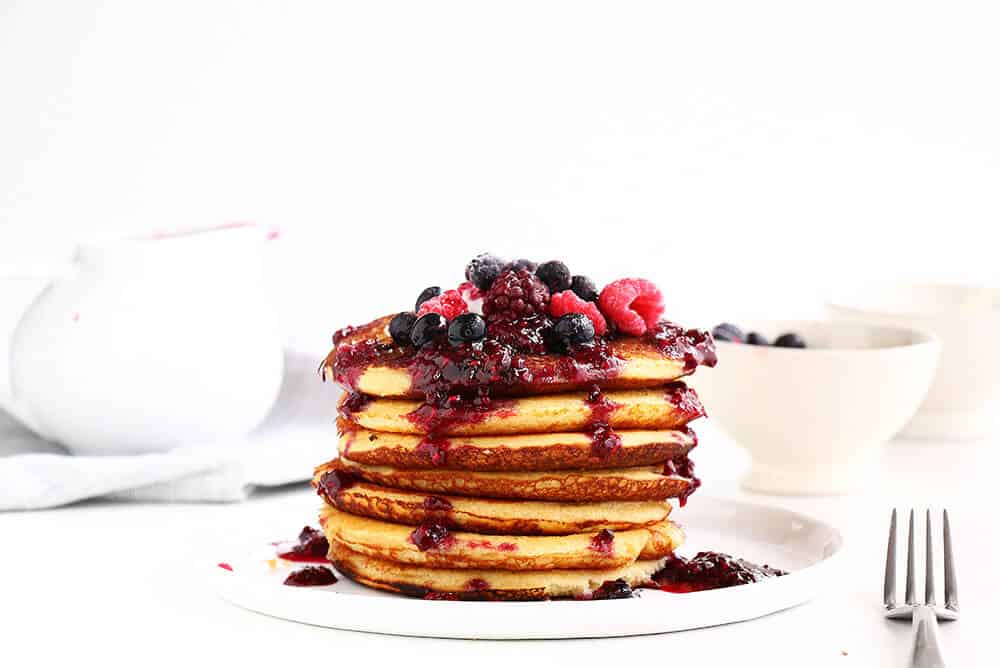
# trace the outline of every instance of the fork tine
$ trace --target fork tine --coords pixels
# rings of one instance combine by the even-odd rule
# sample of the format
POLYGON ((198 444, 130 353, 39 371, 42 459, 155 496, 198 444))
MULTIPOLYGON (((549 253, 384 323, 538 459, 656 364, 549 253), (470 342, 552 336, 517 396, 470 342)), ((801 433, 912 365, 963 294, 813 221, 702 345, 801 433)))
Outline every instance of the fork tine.
POLYGON ((946 608, 957 612, 959 608, 958 597, 958 593, 952 548, 952 542, 949 518, 947 510, 943 510, 943 517, 944 549, 944 588, 945 604, 946 608))
POLYGON ((894 508, 891 515, 886 561, 884 587, 884 604, 887 609, 891 609, 896 607, 895 599, 896 591, 895 575, 896 573, 896 544, 897 522, 897 510, 894 508))
POLYGON ((914 520, 915 514, 912 508, 909 517, 909 526, 907 552, 907 565, 905 595, 905 601, 906 605, 916 605, 915 579, 914 556, 914 543, 915 533, 914 520))
POLYGON ((929 508, 926 513, 925 548, 925 581, 924 596, 926 605, 935 605, 936 601, 934 575, 933 545, 931 518, 931 513, 929 508))

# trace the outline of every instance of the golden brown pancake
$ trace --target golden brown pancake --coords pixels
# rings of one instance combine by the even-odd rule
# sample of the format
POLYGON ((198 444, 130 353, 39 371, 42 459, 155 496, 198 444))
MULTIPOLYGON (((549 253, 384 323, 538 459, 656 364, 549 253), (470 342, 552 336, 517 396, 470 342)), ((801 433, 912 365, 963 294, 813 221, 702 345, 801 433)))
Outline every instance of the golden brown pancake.
POLYGON ((690 479, 673 475, 665 475, 662 466, 653 466, 597 470, 572 470, 529 472, 481 472, 440 469, 418 470, 359 464, 348 460, 335 460, 316 469, 322 485, 322 474, 330 470, 337 469, 348 472, 363 480, 388 487, 440 494, 453 494, 465 496, 572 502, 661 500, 687 494, 692 483, 690 479))
POLYGON ((360 481, 348 487, 326 494, 318 484, 318 477, 314 481, 326 502, 348 513, 411 526, 427 521, 435 521, 449 528, 486 534, 565 535, 604 528, 619 531, 648 526, 665 520, 672 511, 668 501, 615 501, 584 503, 564 503, 520 500, 516 501, 456 496, 429 496, 422 493, 388 488, 360 481))
MULTIPOLYGON (((629 389, 659 386, 692 373, 699 364, 715 365, 714 345, 706 331, 686 330, 666 322, 658 332, 641 338, 625 337, 609 341, 605 353, 593 359, 550 354, 544 355, 518 354, 524 371, 488 385, 494 396, 512 396, 582 390, 596 383, 607 389, 629 389)), ((356 392, 383 397, 422 397, 421 391, 413 382, 414 349, 396 347, 388 333, 388 324, 393 316, 386 316, 365 325, 343 330, 335 336, 335 346, 321 366, 323 375, 356 392)))
POLYGON ((583 431, 598 420, 616 429, 668 430, 681 428, 689 422, 704 415, 704 410, 694 391, 680 383, 665 388, 608 392, 604 398, 604 406, 597 412, 585 393, 531 396, 495 402, 489 410, 461 416, 457 419, 418 401, 403 399, 375 398, 358 406, 351 405, 348 394, 341 399, 341 414, 350 421, 372 431, 397 433, 477 436, 503 434, 522 434, 583 431))
POLYGON ((331 543, 329 557, 338 571, 363 585, 409 596, 424 597, 433 594, 444 594, 462 600, 542 600, 552 598, 571 598, 588 596, 605 582, 621 579, 634 587, 646 584, 654 573, 662 568, 667 558, 634 562, 620 568, 607 570, 580 570, 558 569, 539 571, 512 571, 489 569, 435 569, 392 562, 354 552, 341 545, 331 543))
POLYGON ((428 441, 425 436, 372 431, 356 427, 342 418, 338 424, 342 433, 339 446, 340 457, 364 464, 393 466, 399 468, 431 468, 439 466, 462 470, 495 471, 518 471, 632 467, 653 464, 686 454, 697 442, 691 430, 631 430, 615 432, 620 439, 621 447, 606 455, 595 451, 593 435, 586 433, 519 434, 498 436, 458 437, 428 441))
POLYGON ((320 522, 329 542, 341 544, 358 553, 400 563, 447 568, 482 568, 512 570, 539 570, 557 568, 580 569, 604 569, 621 567, 640 559, 655 559, 671 554, 683 541, 683 532, 668 520, 643 528, 617 532, 604 530, 561 536, 546 536, 488 535, 466 532, 448 532, 444 541, 434 543, 432 547, 421 549, 417 535, 422 529, 349 514, 325 505, 320 514, 320 522))

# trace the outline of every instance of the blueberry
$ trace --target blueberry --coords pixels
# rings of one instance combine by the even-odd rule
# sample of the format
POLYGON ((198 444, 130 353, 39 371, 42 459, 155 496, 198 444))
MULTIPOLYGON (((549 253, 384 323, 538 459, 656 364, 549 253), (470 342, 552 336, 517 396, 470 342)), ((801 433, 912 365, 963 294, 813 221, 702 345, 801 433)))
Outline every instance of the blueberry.
POLYGON ((598 299, 598 294, 595 283, 588 277, 580 275, 572 276, 571 283, 571 289, 575 294, 585 301, 596 302, 598 299))
POLYGON ((426 301, 440 295, 442 289, 438 286, 431 286, 422 291, 417 299, 414 310, 419 311, 420 306, 426 301))
POLYGON ((584 344, 593 341, 595 334, 593 323, 585 315, 577 313, 569 313, 556 320, 552 330, 552 334, 557 348, 564 349, 573 344, 584 344))
POLYGON ((530 260, 521 258, 508 263, 503 267, 503 271, 512 270, 516 271, 525 270, 532 272, 536 272, 538 264, 530 260))
POLYGON ((806 342, 798 333, 788 332, 777 337, 774 342, 774 346, 778 347, 795 348, 806 348, 806 342))
POLYGON ((571 289, 571 275, 567 266, 562 262, 553 260, 541 264, 537 268, 535 274, 549 287, 551 294, 571 289))
POLYGON ((712 330, 712 335, 716 340, 732 342, 743 342, 744 335, 741 329, 736 325, 729 323, 721 323, 712 330))
POLYGON ((466 267, 465 274, 466 279, 471 282, 482 291, 488 290, 492 284, 502 271, 504 263, 500 258, 488 253, 483 253, 472 259, 466 267))
POLYGON ((767 338, 767 337, 755 331, 751 331, 746 336, 746 343, 750 345, 766 346, 771 345, 767 338))
POLYGON ((424 315, 418 318, 413 326, 411 334, 411 341, 413 345, 419 348, 433 342, 443 336, 447 333, 448 325, 447 321, 441 314, 431 312, 424 315))
POLYGON ((618 579, 613 581, 606 581, 597 589, 593 593, 592 600, 602 600, 632 598, 633 594, 633 589, 624 579, 618 579))
POLYGON ((415 314, 411 312, 401 312, 392 318, 389 324, 389 333, 393 340, 397 345, 404 346, 410 343, 410 336, 417 318, 415 314))
POLYGON ((454 318, 448 327, 448 338, 449 342, 452 346, 456 346, 481 340, 485 337, 486 331, 486 322, 483 317, 475 313, 464 313, 454 318))

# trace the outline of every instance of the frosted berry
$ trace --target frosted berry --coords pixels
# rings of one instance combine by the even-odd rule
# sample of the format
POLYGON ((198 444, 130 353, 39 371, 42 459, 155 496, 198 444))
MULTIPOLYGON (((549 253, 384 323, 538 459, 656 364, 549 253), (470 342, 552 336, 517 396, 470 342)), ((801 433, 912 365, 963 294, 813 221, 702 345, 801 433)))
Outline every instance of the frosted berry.
POLYGON ((549 306, 549 312, 551 316, 558 318, 569 313, 577 313, 585 315, 592 323, 595 334, 599 336, 606 334, 608 329, 606 320, 594 302, 582 300, 572 289, 551 295, 549 306))
POLYGON ((504 263, 500 258, 488 253, 483 253, 472 259, 466 267, 465 274, 466 279, 471 282, 478 288, 483 291, 488 290, 492 284, 501 273, 503 271, 504 263))
POLYGON ((513 261, 506 264, 503 268, 504 271, 509 270, 515 270, 515 271, 523 269, 533 273, 537 268, 537 263, 527 259, 522 258, 513 261))
POLYGON ((749 345, 764 346, 770 345, 770 343, 766 336, 756 331, 752 331, 747 334, 745 342, 749 345))
POLYGON ((585 344, 593 341, 595 333, 593 325, 587 316, 579 313, 569 313, 559 318, 553 325, 552 335, 555 340, 557 348, 564 350, 572 345, 585 344))
POLYGON ((451 320, 468 311, 468 305, 462 297, 458 290, 448 290, 440 295, 424 302, 420 307, 417 312, 418 317, 423 316, 429 313, 437 313, 445 317, 446 319, 451 320))
POLYGON ((712 335, 715 340, 730 342, 735 342, 739 343, 744 341, 744 333, 739 327, 731 323, 721 323, 712 329, 712 335))
POLYGON ((658 288, 649 280, 634 278, 625 278, 613 282, 605 287, 600 294, 599 303, 602 313, 613 322, 619 331, 627 335, 640 336, 656 325, 664 311, 662 295, 658 288))

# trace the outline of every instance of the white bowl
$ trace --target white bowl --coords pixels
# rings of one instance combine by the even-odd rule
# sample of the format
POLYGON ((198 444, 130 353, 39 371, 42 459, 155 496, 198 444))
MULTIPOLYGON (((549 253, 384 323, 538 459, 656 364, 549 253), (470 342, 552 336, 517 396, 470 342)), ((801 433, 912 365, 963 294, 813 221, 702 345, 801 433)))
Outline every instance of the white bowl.
POLYGON ((759 331, 771 339, 790 330, 804 336, 809 348, 799 349, 717 342, 719 362, 716 368, 702 370, 691 379, 708 412, 708 417, 752 455, 752 466, 743 486, 756 491, 795 494, 842 494, 863 485, 873 456, 914 414, 931 384, 939 354, 939 343, 934 335, 910 329, 842 322, 802 321, 739 322, 745 331, 759 331))
POLYGON ((1000 350, 996 335, 1000 328, 1000 289, 953 285, 909 284, 866 285, 842 289, 830 298, 827 309, 832 318, 841 320, 874 322, 929 331, 940 339, 942 347, 941 361, 929 393, 915 416, 902 432, 905 437, 944 440, 963 440, 982 437, 1000 426, 997 410, 1000 406, 1000 350))

